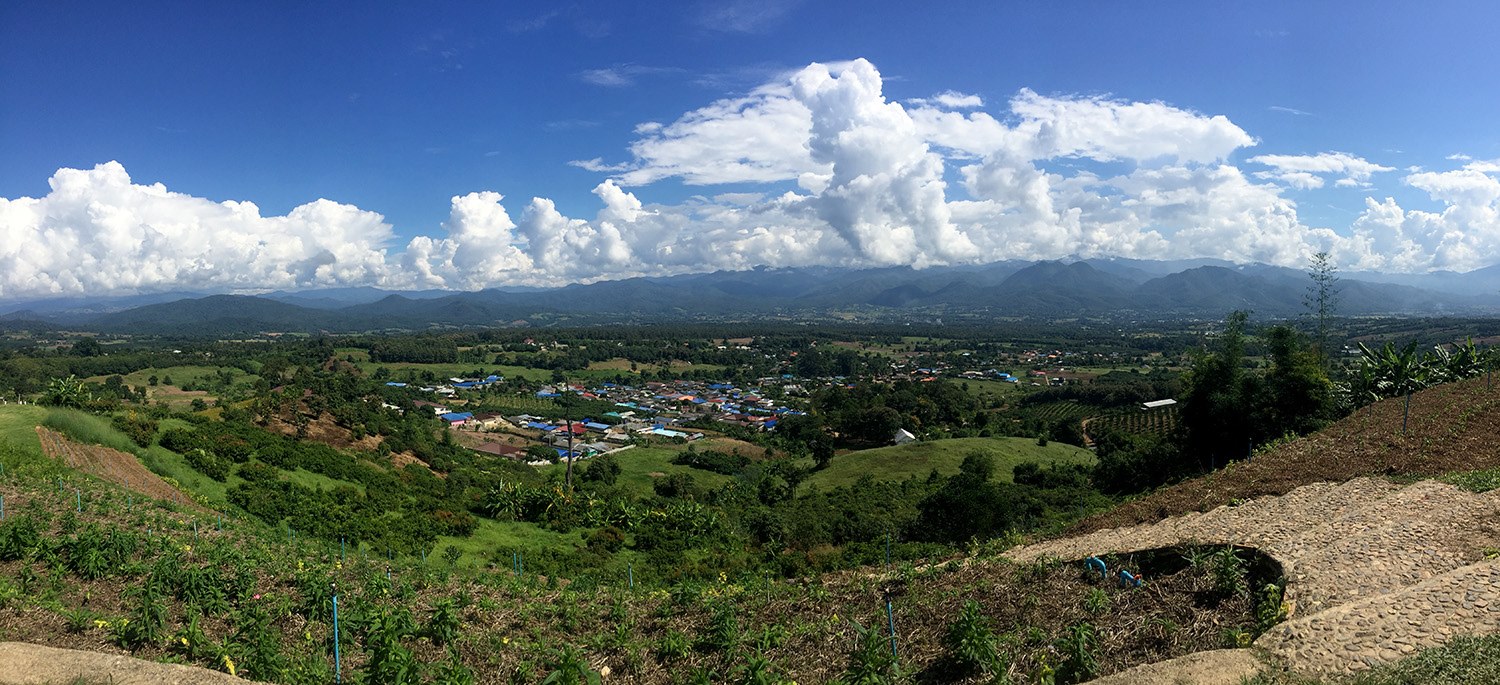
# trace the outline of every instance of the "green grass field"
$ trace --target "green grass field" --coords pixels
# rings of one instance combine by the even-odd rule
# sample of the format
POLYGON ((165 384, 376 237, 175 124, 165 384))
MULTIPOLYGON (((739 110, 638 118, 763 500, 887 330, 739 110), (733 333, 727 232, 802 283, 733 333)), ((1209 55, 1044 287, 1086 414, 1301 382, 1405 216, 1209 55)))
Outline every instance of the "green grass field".
MULTIPOLYGON (((180 386, 215 377, 222 370, 229 367, 193 365, 183 365, 163 368, 150 368, 136 371, 123 376, 124 383, 131 386, 147 386, 150 376, 156 376, 159 381, 170 376, 174 386, 180 386)), ((235 385, 251 385, 260 377, 248 374, 236 368, 232 368, 235 385)), ((102 382, 109 377, 100 375, 84 379, 92 382, 102 382)))
POLYGON ((958 438, 863 450, 836 456, 827 468, 812 475, 804 482, 803 487, 828 488, 851 485, 867 474, 876 479, 887 480, 901 480, 911 477, 925 477, 934 469, 945 476, 956 474, 965 456, 976 450, 992 455, 995 462, 995 480, 1010 481, 1014 465, 1025 462, 1093 464, 1096 459, 1091 452, 1079 447, 1053 442, 1044 447, 1038 446, 1033 438, 958 438))
POLYGON ((510 551, 534 552, 546 549, 567 549, 584 544, 584 534, 590 529, 580 529, 567 533, 559 533, 531 523, 510 521, 502 522, 480 517, 475 532, 469 538, 459 538, 439 536, 428 554, 428 563, 446 563, 437 561, 434 557, 440 558, 447 547, 452 546, 462 553, 456 565, 465 568, 483 568, 492 563, 503 569, 510 567, 510 551))
POLYGON ((0 406, 0 440, 32 455, 41 456, 41 445, 34 428, 43 421, 48 410, 45 406, 7 404, 0 406))
MULTIPOLYGON (((628 488, 643 496, 650 496, 653 492, 654 473, 666 474, 685 473, 693 477, 699 486, 706 489, 717 488, 730 480, 729 476, 671 463, 672 459, 685 448, 675 446, 670 448, 654 447, 639 447, 614 454, 621 467, 621 473, 617 482, 620 486, 628 488)), ((558 464, 544 468, 544 473, 562 473, 566 465, 558 464)), ((588 468, 589 460, 575 462, 575 477, 577 469, 588 468)))
POLYGON ((957 378, 950 381, 965 389, 970 394, 977 397, 992 396, 999 398, 1007 398, 1021 395, 1027 392, 1026 388, 1020 383, 1011 383, 1002 381, 981 379, 967 379, 957 378))
POLYGON ((135 454, 140 452, 140 448, 131 439, 111 425, 109 419, 74 409, 49 408, 41 424, 58 431, 79 442, 99 445, 123 452, 135 454))
POLYGON ((539 381, 550 380, 552 372, 548 370, 514 366, 479 363, 429 363, 357 361, 356 366, 369 375, 382 366, 390 371, 392 380, 401 380, 408 377, 408 372, 419 375, 424 371, 431 372, 435 377, 437 383, 446 382, 447 378, 468 376, 474 371, 482 369, 488 374, 495 374, 507 378, 526 378, 539 381))
POLYGON ((160 476, 174 479, 185 489, 208 500, 218 506, 227 505, 227 488, 243 481, 237 475, 231 474, 224 483, 216 481, 194 469, 183 456, 158 445, 153 445, 142 452, 141 461, 148 469, 160 476))

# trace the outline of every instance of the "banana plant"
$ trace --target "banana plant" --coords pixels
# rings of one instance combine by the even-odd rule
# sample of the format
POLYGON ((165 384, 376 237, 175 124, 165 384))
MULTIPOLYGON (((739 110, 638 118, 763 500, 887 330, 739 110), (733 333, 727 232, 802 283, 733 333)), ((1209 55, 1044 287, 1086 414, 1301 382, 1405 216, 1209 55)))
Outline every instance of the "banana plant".
POLYGON ((1409 394, 1428 386, 1432 380, 1428 365, 1418 350, 1417 342, 1412 342, 1398 349, 1393 342, 1386 342, 1379 350, 1372 349, 1363 343, 1358 343, 1362 356, 1355 371, 1355 379, 1358 394, 1365 395, 1370 401, 1409 394))

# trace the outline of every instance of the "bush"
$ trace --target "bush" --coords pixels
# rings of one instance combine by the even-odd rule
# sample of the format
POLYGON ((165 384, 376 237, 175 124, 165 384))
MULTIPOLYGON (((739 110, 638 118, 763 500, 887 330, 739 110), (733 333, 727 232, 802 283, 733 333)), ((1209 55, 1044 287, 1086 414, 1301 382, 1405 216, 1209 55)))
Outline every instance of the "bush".
POLYGON ((999 663, 994 634, 990 626, 988 618, 983 615, 979 604, 971 599, 965 603, 958 617, 948 626, 944 639, 944 645, 947 649, 947 657, 958 674, 967 675, 991 671, 999 663))
POLYGON ((746 468, 750 462, 748 458, 738 454, 732 454, 711 450, 700 452, 690 449, 681 453, 672 460, 674 464, 692 467, 731 476, 738 474, 746 468))
POLYGON ((191 450, 184 454, 185 459, 192 467, 215 481, 224 482, 230 473, 230 462, 207 450, 199 448, 191 450))
POLYGON ((159 425, 157 421, 133 413, 114 416, 111 422, 112 426, 123 433, 139 446, 144 447, 150 446, 154 439, 159 425))

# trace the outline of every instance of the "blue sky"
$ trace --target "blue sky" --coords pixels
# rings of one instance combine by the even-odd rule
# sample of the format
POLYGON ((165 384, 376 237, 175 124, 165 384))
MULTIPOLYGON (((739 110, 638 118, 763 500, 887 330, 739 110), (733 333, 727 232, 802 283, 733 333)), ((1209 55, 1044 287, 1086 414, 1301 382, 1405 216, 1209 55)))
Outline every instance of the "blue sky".
POLYGON ((1493 161, 1500 157, 1500 43, 1492 39, 1500 9, 1490 3, 944 3, 939 11, 913 3, 772 2, 663 3, 429 3, 396 9, 352 3, 6 3, 0 6, 0 186, 1 266, 0 297, 67 292, 129 292, 186 286, 236 290, 354 284, 471 288, 512 283, 542 284, 753 265, 940 263, 1065 255, 1198 256, 1291 263, 1328 248, 1348 267, 1411 271, 1473 268, 1500 261, 1493 161), (780 140, 778 126, 735 129, 741 114, 784 106, 811 113, 813 134, 780 140), (984 131, 955 129, 940 113, 987 115, 1004 127, 1036 123, 1030 142, 977 141, 984 131), (87 274, 57 254, 18 245, 58 237, 93 260, 87 274), (896 136, 862 150, 842 148, 837 127, 853 122, 868 136, 896 136), (184 239, 181 231, 237 236, 245 245, 225 253, 215 238, 184 239), (766 149, 814 148, 813 159, 767 158, 766 149), (738 156, 713 132, 723 125, 750 150, 738 156), (757 173, 702 173, 749 159, 757 173), (255 203, 254 217, 220 209, 225 201, 255 203), (1060 147, 1037 143, 1058 131, 1075 137, 1060 147), (153 198, 150 185, 161 183, 174 199, 153 198), (56 190, 59 169, 80 170, 56 190))

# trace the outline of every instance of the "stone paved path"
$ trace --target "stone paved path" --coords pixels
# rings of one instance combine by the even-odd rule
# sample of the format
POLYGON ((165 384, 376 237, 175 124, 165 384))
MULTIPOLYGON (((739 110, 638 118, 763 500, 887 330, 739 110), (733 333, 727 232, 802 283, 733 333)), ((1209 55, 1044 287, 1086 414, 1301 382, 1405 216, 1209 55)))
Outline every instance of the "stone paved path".
POLYGON ((1253 677, 1261 671, 1262 664, 1248 649, 1226 649, 1206 651, 1190 654, 1167 661, 1139 666, 1091 681, 1089 685, 1179 685, 1186 683, 1193 685, 1240 685, 1245 679, 1253 677))
POLYGON ((17 642, 0 642, 0 685, 66 685, 74 682, 87 685, 255 685, 250 682, 222 673, 193 666, 151 662, 126 656, 56 648, 17 642))
MULTIPOLYGON (((1294 608, 1290 619, 1260 637, 1253 648, 1296 671, 1312 675, 1350 673, 1394 661, 1462 634, 1500 633, 1500 560, 1484 560, 1484 549, 1500 548, 1500 491, 1477 495, 1433 480, 1402 487, 1380 479, 1360 478, 1342 484, 1316 483, 1287 493, 1139 526, 1099 531, 1075 538, 1048 541, 1013 550, 1006 555, 1017 562, 1051 557, 1070 562, 1105 553, 1125 553, 1197 544, 1254 547, 1281 563, 1287 582, 1286 598, 1294 608)), ((1205 660, 1177 659, 1138 673, 1139 682, 1198 682, 1210 672, 1229 678, 1254 659, 1247 649, 1240 657, 1219 655, 1205 660)))

